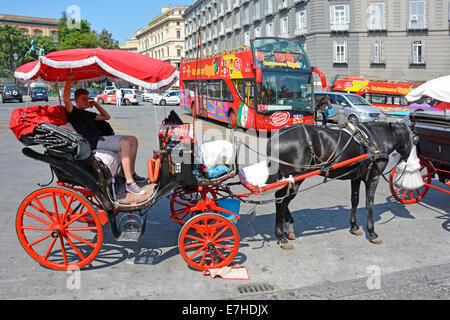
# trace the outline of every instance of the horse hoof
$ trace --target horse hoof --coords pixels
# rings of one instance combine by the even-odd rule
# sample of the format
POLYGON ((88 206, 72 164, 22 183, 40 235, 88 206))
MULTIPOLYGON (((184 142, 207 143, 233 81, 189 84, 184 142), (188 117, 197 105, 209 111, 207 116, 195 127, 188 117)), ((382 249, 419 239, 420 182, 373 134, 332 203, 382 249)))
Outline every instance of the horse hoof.
POLYGON ((370 242, 374 244, 382 244, 383 242, 381 238, 378 237, 374 239, 369 239, 370 242))
POLYGON ((286 232, 285 234, 288 239, 290 240, 294 240, 296 239, 295 234, 294 232, 286 232))
POLYGON ((283 243, 285 244, 281 244, 281 249, 286 250, 290 250, 294 249, 294 245, 291 243, 283 243))
POLYGON ((363 232, 361 228, 358 228, 358 229, 354 231, 352 230, 349 231, 354 235, 359 236, 363 235, 363 232))

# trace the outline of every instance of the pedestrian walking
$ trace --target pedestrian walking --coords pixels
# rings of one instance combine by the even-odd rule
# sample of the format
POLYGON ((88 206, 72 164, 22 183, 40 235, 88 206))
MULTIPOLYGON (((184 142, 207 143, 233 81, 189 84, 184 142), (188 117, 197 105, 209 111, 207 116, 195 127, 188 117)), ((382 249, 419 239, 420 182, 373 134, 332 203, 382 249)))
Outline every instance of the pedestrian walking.
POLYGON ((122 104, 122 96, 123 98, 122 91, 119 89, 117 89, 115 95, 116 93, 116 106, 121 106, 122 104))

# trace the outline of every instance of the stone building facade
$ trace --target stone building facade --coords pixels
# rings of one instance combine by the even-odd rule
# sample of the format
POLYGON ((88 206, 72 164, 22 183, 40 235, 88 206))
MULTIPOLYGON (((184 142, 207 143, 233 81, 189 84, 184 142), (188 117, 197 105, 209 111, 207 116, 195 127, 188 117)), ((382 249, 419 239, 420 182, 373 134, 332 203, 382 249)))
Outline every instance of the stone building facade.
POLYGON ((136 47, 136 52, 156 58, 170 63, 178 68, 179 68, 181 59, 184 53, 184 41, 185 37, 184 30, 184 21, 182 15, 187 8, 186 6, 162 7, 162 14, 151 20, 145 28, 135 31, 132 42, 128 41, 136 47))
POLYGON ((202 26, 202 55, 250 44, 250 38, 261 36, 277 36, 297 39, 303 43, 312 64, 324 72, 330 84, 339 75, 359 75, 372 78, 395 80, 424 81, 441 76, 450 74, 450 0, 445 0, 312 0, 196 0, 183 14, 185 21, 185 57, 196 57, 199 30, 202 26))
POLYGON ((29 35, 37 35, 53 37, 54 41, 57 42, 57 38, 59 19, 54 19, 13 15, 0 14, 0 25, 4 24, 16 26, 20 30, 24 31, 29 35))

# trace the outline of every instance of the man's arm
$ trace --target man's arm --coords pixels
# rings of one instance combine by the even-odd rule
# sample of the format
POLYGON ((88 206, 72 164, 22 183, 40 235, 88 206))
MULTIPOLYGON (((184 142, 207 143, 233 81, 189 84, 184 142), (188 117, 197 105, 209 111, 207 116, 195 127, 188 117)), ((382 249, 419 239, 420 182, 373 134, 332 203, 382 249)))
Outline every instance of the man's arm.
POLYGON ((65 107, 68 113, 71 113, 73 109, 73 107, 72 103, 70 99, 71 89, 71 84, 75 74, 71 73, 70 72, 67 76, 64 90, 63 99, 65 107))
POLYGON ((94 101, 90 101, 90 105, 93 106, 97 107, 96 108, 100 113, 99 115, 98 113, 95 119, 96 120, 108 120, 112 117, 109 114, 101 105, 94 101))

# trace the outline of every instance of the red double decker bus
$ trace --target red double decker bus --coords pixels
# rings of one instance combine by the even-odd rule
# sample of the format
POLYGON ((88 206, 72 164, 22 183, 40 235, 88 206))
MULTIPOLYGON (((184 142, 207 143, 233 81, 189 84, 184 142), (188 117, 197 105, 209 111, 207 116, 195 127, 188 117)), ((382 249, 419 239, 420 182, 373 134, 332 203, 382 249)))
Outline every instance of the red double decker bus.
POLYGON ((406 115, 413 111, 438 110, 444 110, 444 103, 434 103, 431 98, 424 97, 419 101, 412 103, 408 103, 405 96, 417 87, 421 86, 422 82, 401 81, 387 80, 369 79, 359 76, 342 76, 337 78, 333 86, 331 86, 333 91, 343 91, 363 96, 368 101, 373 105, 385 113, 396 115, 406 115))
POLYGON ((309 124, 315 124, 314 113, 313 72, 317 72, 322 77, 322 85, 326 87, 326 80, 322 73, 311 66, 308 58, 299 41, 273 37, 264 37, 251 39, 251 48, 244 47, 239 50, 233 50, 199 59, 183 59, 180 68, 180 105, 185 109, 201 117, 209 118, 228 123, 232 127, 269 131, 279 129, 284 126, 302 123, 309 124))

